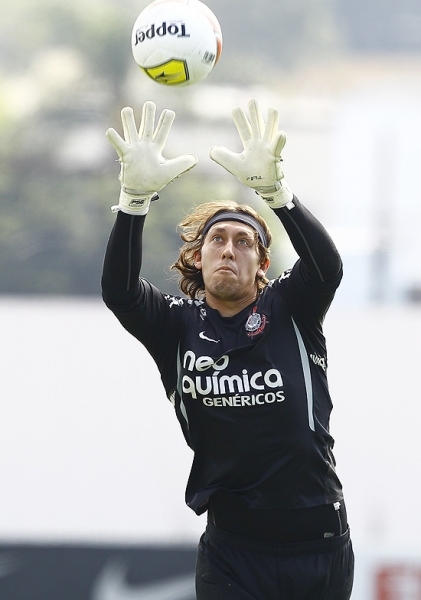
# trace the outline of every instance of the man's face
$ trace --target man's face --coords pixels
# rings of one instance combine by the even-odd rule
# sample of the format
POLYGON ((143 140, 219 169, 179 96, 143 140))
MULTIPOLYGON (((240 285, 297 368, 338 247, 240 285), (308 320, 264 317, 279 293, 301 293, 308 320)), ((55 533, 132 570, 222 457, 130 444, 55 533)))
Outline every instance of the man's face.
POLYGON ((255 299, 257 291, 256 276, 262 276, 269 264, 261 265, 254 230, 246 224, 230 221, 222 221, 212 226, 206 236, 201 249, 195 256, 195 266, 201 270, 205 286, 205 293, 208 301, 213 298, 218 301, 239 302, 250 301, 250 304, 255 299))

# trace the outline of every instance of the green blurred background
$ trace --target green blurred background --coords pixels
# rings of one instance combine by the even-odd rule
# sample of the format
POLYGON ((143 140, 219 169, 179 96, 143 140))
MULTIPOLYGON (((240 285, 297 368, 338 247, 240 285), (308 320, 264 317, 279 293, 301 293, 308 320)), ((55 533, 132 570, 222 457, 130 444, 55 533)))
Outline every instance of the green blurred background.
MULTIPOLYGON (((159 109, 174 108, 178 114, 166 152, 197 152, 199 144, 225 143, 223 131, 231 131, 230 108, 251 93, 278 100, 289 124, 291 120, 286 107, 309 94, 326 100, 336 95, 352 80, 390 69, 396 71, 407 65, 418 75, 421 56, 421 3, 417 0, 403 0, 398 3, 387 0, 230 0, 210 0, 208 4, 218 17, 224 34, 224 50, 218 66, 203 83, 188 88, 168 89, 149 81, 138 69, 131 55, 130 32, 136 17, 148 2, 144 0, 75 0, 66 3, 59 0, 17 0, 2 3, 0 25, 0 294, 98 295, 100 274, 105 244, 114 218, 108 207, 118 199, 118 165, 103 132, 110 126, 120 129, 120 110, 126 104, 133 106, 138 115, 144 100, 156 100, 159 109)), ((178 247, 176 224, 194 203, 217 197, 244 200, 239 185, 207 162, 204 152, 198 167, 171 186, 149 213, 144 274, 168 292, 176 289, 166 266, 172 263, 178 247)), ((282 234, 274 255, 274 270, 288 266, 282 234)), ((301 113, 308 121, 315 110, 315 104, 303 105, 301 113)))

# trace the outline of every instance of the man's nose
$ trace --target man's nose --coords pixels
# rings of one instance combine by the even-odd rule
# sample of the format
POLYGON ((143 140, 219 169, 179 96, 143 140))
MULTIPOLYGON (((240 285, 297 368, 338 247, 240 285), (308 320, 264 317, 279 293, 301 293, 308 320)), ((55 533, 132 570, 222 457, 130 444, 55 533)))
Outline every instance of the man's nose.
POLYGON ((233 244, 231 240, 228 240, 225 244, 222 254, 223 258, 233 258, 234 256, 234 251, 233 244))

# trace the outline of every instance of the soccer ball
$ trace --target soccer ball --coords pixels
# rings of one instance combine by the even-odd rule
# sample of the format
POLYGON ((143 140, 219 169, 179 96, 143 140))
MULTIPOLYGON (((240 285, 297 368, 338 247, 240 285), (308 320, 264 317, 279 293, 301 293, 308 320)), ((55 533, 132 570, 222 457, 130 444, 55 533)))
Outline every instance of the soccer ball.
POLYGON ((169 86, 184 86, 196 83, 202 80, 211 72, 219 58, 222 50, 222 36, 220 24, 212 11, 199 0, 155 0, 142 11, 135 22, 131 39, 133 56, 138 66, 155 82, 169 86))

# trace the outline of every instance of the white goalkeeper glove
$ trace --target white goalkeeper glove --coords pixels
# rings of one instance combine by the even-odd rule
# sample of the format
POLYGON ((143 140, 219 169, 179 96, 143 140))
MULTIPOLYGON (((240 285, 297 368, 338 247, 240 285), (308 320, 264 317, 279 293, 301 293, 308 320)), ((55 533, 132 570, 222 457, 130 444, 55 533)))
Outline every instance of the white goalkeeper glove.
POLYGON ((244 149, 242 153, 236 153, 222 146, 214 146, 210 148, 210 157, 238 179, 243 184, 255 190, 271 208, 279 208, 285 206, 293 200, 293 193, 284 178, 281 153, 286 143, 286 132, 278 130, 279 116, 279 110, 271 106, 268 111, 267 123, 265 125, 257 99, 251 99, 248 103, 250 122, 240 106, 236 106, 232 112, 233 119, 239 133, 244 149))
POLYGON ((151 201, 158 198, 157 192, 164 188, 167 184, 195 166, 198 160, 196 156, 191 154, 184 154, 172 159, 166 159, 162 154, 170 130, 175 117, 174 111, 165 109, 161 114, 155 130, 154 127, 156 107, 154 102, 148 101, 143 105, 141 122, 138 132, 136 126, 133 109, 129 107, 123 108, 121 112, 124 140, 112 127, 106 131, 106 136, 118 154, 121 167, 119 178, 121 185, 121 190, 118 205, 111 208, 115 212, 119 210, 132 215, 144 215, 148 212, 151 201))

